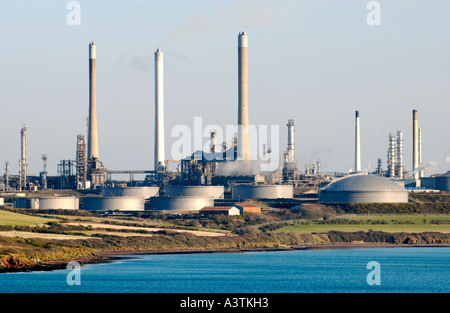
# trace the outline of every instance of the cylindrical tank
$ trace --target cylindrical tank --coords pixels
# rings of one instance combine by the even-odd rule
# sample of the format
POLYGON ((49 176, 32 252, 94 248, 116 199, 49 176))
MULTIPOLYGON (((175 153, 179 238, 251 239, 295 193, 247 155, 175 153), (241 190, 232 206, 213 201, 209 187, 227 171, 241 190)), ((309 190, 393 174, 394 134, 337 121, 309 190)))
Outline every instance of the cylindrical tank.
POLYGON ((106 187, 101 189, 101 197, 110 197, 117 196, 115 197, 123 196, 142 197, 146 199, 151 197, 158 196, 159 191, 159 187, 154 187, 147 186, 143 187, 106 187))
POLYGON ((440 175, 436 176, 435 179, 435 187, 437 190, 444 191, 450 191, 450 171, 447 172, 447 173, 440 175))
POLYGON ((30 207, 29 202, 29 198, 23 197, 17 197, 19 198, 14 198, 14 208, 23 208, 25 209, 30 207))
POLYGON ((0 198, 0 207, 3 207, 4 205, 4 198, 0 198))
POLYGON ((403 203, 408 202, 408 196, 409 192, 401 185, 393 181, 386 178, 373 175, 352 175, 337 180, 320 189, 319 196, 319 202, 324 203, 403 203))
POLYGON ((166 196, 164 197, 152 197, 150 200, 150 210, 173 211, 198 211, 204 207, 210 206, 214 206, 214 197, 178 197, 170 197, 166 196))
POLYGON ((224 190, 225 192, 224 186, 166 186, 165 189, 165 196, 191 196, 208 197, 212 197, 215 199, 224 199, 224 190))
POLYGON ((57 209, 78 210, 79 208, 79 201, 78 197, 41 197, 37 198, 34 198, 36 205, 38 200, 38 202, 39 207, 38 208, 42 210, 51 209, 57 209))
POLYGON ((14 207, 17 208, 35 209, 46 210, 52 210, 52 209, 56 210, 60 209, 69 210, 79 210, 79 201, 78 197, 21 197, 14 199, 14 207))
POLYGON ((236 185, 232 187, 232 198, 238 200, 258 198, 272 199, 285 198, 293 198, 293 185, 236 185))
POLYGON ((129 196, 121 197, 92 197, 88 196, 83 198, 83 210, 92 211, 116 211, 114 210, 123 211, 144 211, 144 205, 145 199, 142 197, 133 197, 129 196))

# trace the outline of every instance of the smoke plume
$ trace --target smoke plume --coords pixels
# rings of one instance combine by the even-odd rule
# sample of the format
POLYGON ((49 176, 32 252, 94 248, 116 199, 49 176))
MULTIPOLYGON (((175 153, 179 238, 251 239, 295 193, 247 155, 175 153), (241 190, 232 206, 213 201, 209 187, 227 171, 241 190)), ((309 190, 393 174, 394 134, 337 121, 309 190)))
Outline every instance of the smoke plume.
POLYGON ((230 7, 218 10, 210 17, 195 15, 190 15, 187 20, 169 34, 160 42, 159 47, 163 47, 184 37, 196 33, 213 34, 231 27, 260 28, 276 25, 277 27, 287 20, 290 9, 286 2, 280 3, 263 0, 241 0, 234 1, 230 7))

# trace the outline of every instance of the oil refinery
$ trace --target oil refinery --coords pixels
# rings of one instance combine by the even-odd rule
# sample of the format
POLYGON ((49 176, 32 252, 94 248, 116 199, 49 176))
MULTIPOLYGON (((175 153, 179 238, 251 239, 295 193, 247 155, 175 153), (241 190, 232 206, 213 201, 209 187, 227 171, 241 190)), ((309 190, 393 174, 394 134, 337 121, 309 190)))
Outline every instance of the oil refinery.
MULTIPOLYGON (((199 211, 205 207, 222 206, 236 201, 256 199, 269 200, 280 199, 289 200, 327 202, 407 202, 408 192, 422 190, 438 190, 449 191, 449 173, 442 173, 424 178, 422 154, 422 131, 419 125, 418 111, 414 109, 412 115, 412 158, 409 170, 403 157, 405 148, 402 130, 389 134, 386 162, 386 169, 382 167, 382 158, 378 158, 378 165, 375 171, 369 173, 362 169, 361 151, 364 147, 360 132, 364 127, 364 114, 355 111, 354 160, 354 169, 348 173, 322 173, 320 159, 314 164, 306 165, 304 171, 299 169, 295 146, 295 118, 287 119, 287 146, 280 159, 281 163, 276 169, 268 171, 223 171, 224 168, 242 165, 259 164, 259 160, 251 160, 252 137, 249 130, 249 114, 250 110, 248 89, 248 36, 246 32, 238 32, 237 62, 238 88, 236 132, 231 142, 217 143, 216 131, 210 131, 210 148, 196 151, 179 159, 167 159, 165 152, 165 115, 164 98, 164 52, 158 48, 154 54, 154 108, 155 112, 154 129, 154 160, 153 169, 134 170, 113 170, 101 161, 98 131, 101 126, 97 122, 96 81, 96 44, 92 40, 88 46, 88 74, 89 80, 88 128, 86 134, 78 134, 74 143, 75 159, 61 160, 57 166, 57 175, 51 177, 47 172, 47 155, 42 155, 43 169, 37 176, 28 174, 27 143, 27 133, 34 131, 23 125, 20 131, 20 146, 19 173, 13 174, 10 170, 10 162, 6 161, 4 174, 0 179, 0 189, 3 197, 13 198, 14 207, 38 209, 81 209, 100 212, 115 211, 142 211, 147 210, 170 211, 199 211), (113 177, 119 174, 130 175, 128 180, 118 180, 113 177), (136 180, 133 176, 145 174, 145 180, 136 180), (51 191, 40 195, 39 191, 51 191), (67 190, 77 192, 75 196, 67 190)), ((272 155, 273 148, 264 143, 263 154, 266 161, 280 156, 272 155)))

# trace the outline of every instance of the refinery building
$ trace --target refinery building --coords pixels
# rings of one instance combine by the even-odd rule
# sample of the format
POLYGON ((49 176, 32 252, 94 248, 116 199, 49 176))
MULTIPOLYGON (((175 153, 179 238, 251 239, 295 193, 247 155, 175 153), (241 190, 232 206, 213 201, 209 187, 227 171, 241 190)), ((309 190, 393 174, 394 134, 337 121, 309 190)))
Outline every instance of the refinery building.
MULTIPOLYGON (((88 128, 86 134, 78 134, 74 140, 74 159, 62 160, 57 165, 57 176, 47 175, 47 156, 42 154, 43 170, 37 175, 29 176, 27 154, 27 132, 31 131, 24 124, 20 130, 21 148, 18 173, 11 173, 8 160, 5 164, 5 171, 0 180, 0 187, 3 197, 13 197, 14 207, 37 209, 81 209, 100 212, 117 211, 142 211, 146 210, 214 213, 243 214, 246 209, 238 204, 247 203, 247 212, 261 212, 251 207, 247 201, 283 200, 295 203, 295 199, 306 197, 310 200, 324 203, 347 202, 372 203, 399 203, 408 201, 408 193, 419 188, 449 191, 450 173, 438 173, 430 177, 423 177, 422 139, 417 110, 413 110, 412 123, 412 160, 409 171, 402 154, 405 148, 402 130, 389 134, 385 164, 383 169, 383 158, 379 158, 376 170, 370 174, 361 170, 361 124, 359 110, 355 114, 355 132, 354 171, 350 173, 322 173, 320 161, 306 165, 304 170, 299 169, 295 154, 295 118, 289 119, 286 124, 287 136, 287 145, 281 157, 280 167, 267 172, 222 174, 220 168, 239 162, 250 162, 249 111, 248 74, 249 40, 246 32, 239 32, 237 38, 238 80, 237 118, 235 123, 237 131, 231 142, 216 143, 216 132, 210 132, 210 149, 206 151, 196 151, 189 156, 176 160, 166 159, 164 118, 166 110, 164 104, 164 52, 158 48, 154 54, 154 100, 149 99, 149 106, 153 102, 155 112, 154 131, 154 161, 153 168, 138 170, 115 170, 102 163, 99 151, 96 92, 96 45, 94 41, 88 43, 88 81, 89 85, 88 128), (129 180, 114 180, 119 175, 128 175, 129 180), (144 180, 134 180, 135 175, 146 175, 144 180), (52 190, 50 194, 27 193, 52 190), (168 169, 174 164, 175 169, 168 169)), ((271 159, 272 149, 266 144, 263 149, 266 158, 271 159)))

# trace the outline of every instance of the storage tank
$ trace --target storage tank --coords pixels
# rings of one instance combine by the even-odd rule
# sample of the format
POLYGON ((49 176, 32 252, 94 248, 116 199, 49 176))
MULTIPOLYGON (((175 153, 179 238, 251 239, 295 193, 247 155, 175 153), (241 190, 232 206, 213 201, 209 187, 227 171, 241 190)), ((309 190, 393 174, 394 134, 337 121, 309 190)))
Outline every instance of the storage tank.
POLYGON ((210 206, 214 206, 214 197, 204 197, 182 196, 165 196, 163 197, 152 197, 150 200, 150 210, 173 211, 198 211, 204 207, 210 206))
POLYGON ((146 187, 105 187, 101 189, 101 196, 106 197, 114 197, 114 196, 118 197, 123 196, 142 197, 147 199, 151 197, 158 196, 159 191, 159 187, 144 186, 146 187))
POLYGON ((447 173, 440 175, 435 176, 435 187, 437 190, 444 191, 450 191, 450 171, 447 172, 447 173))
POLYGON ((0 197, 0 207, 3 207, 4 205, 4 198, 0 197))
POLYGON ((224 186, 166 186, 165 189, 165 195, 174 197, 175 196, 191 196, 208 197, 212 197, 215 199, 223 199, 225 190, 224 186))
POLYGON ((401 185, 389 179, 374 175, 351 175, 334 181, 319 190, 319 202, 324 203, 399 203, 408 202, 408 191, 401 185))
POLYGON ((236 185, 232 187, 232 198, 238 200, 258 198, 269 199, 289 198, 293 198, 293 185, 236 185))
POLYGON ((14 198, 14 208, 22 208, 27 209, 25 208, 30 208, 30 203, 29 198, 23 197, 17 197, 19 198, 14 198))
POLYGON ((60 209, 69 210, 79 210, 79 201, 78 197, 21 197, 14 199, 14 207, 17 208, 33 209, 48 210, 52 210, 52 209, 56 210, 60 209))
POLYGON ((435 177, 421 177, 420 180, 420 186, 421 188, 432 189, 436 189, 435 182, 435 177))
POLYGON ((123 211, 144 211, 145 200, 144 197, 134 197, 130 196, 118 197, 93 197, 89 196, 82 199, 83 205, 83 210, 92 211, 116 211, 114 210, 123 211))

